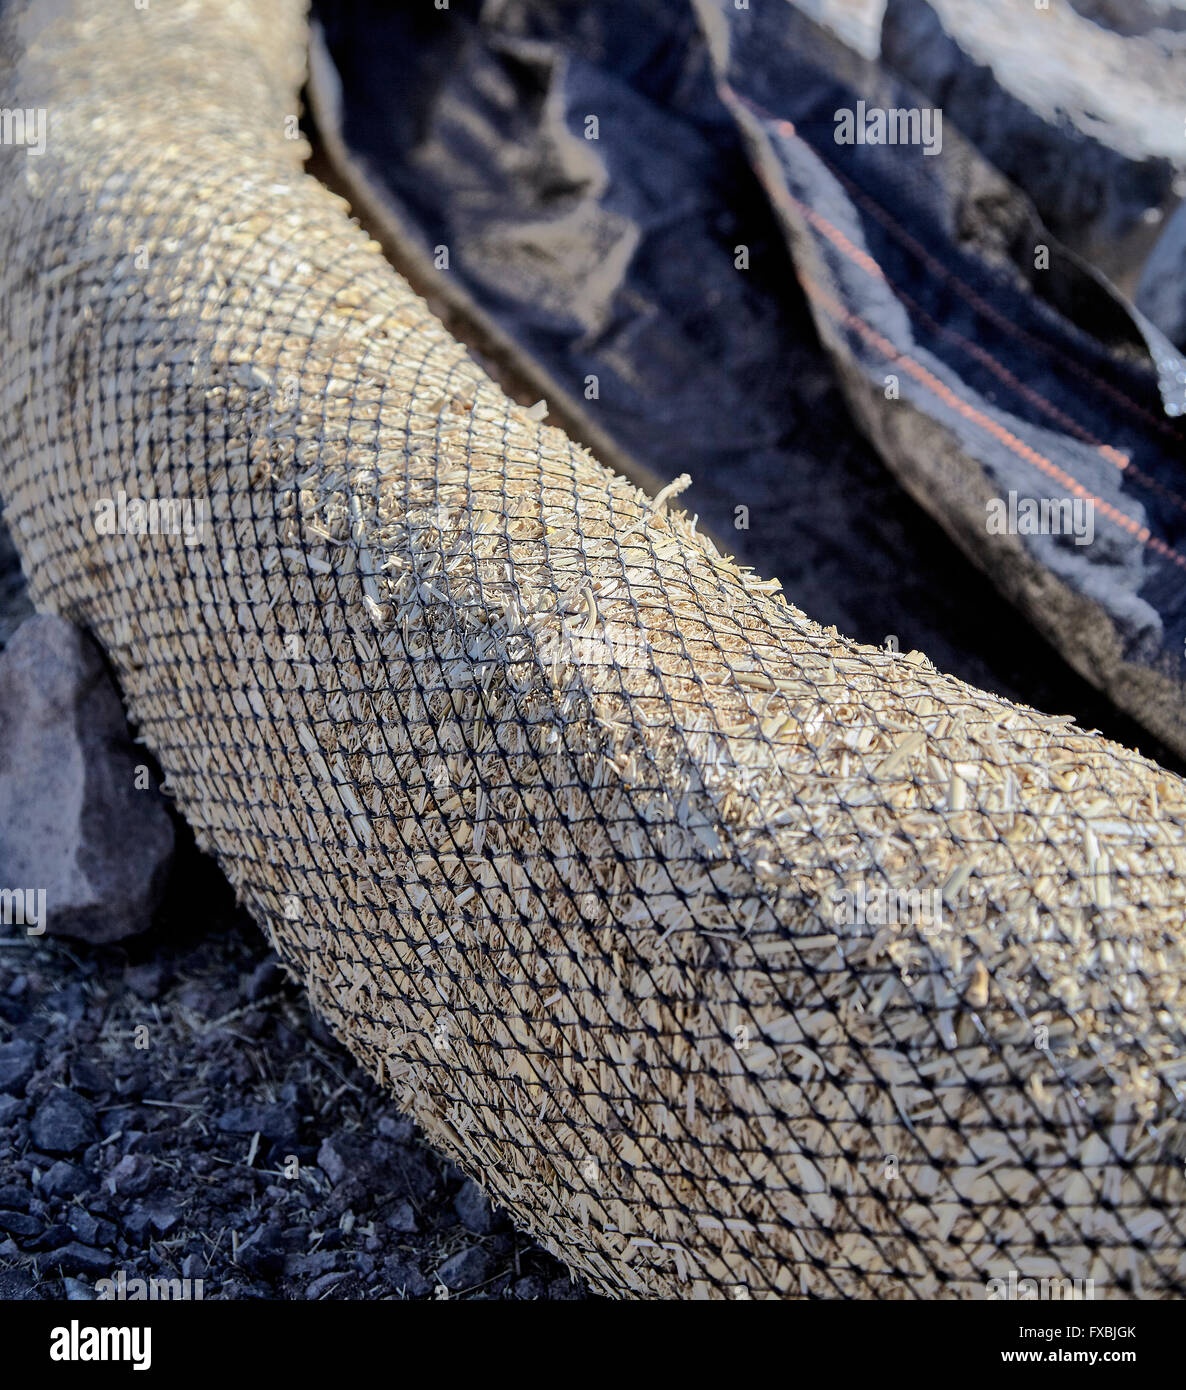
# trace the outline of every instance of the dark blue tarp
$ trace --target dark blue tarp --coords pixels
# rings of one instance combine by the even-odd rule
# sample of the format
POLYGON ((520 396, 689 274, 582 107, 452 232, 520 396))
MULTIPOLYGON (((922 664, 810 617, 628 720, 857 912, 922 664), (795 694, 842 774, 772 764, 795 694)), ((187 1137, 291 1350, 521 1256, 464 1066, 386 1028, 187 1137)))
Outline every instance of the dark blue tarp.
POLYGON ((889 73, 848 51, 786 3, 742 6, 735 0, 512 0, 482 4, 454 0, 447 10, 348 3, 321 6, 325 57, 315 106, 347 186, 451 301, 491 327, 580 433, 605 441, 664 481, 686 470, 696 483, 682 500, 739 556, 782 579, 793 602, 860 639, 923 649, 942 668, 1169 755, 1096 698, 1038 637, 1034 628, 1118 707, 1180 753, 1186 749, 1182 655, 1186 636, 1186 370, 1168 343, 1046 233, 1027 201, 945 124, 940 153, 916 144, 839 144, 837 112, 918 111, 926 106, 889 73), (992 535, 985 517, 990 499, 1011 497, 1014 515, 1026 499, 1091 504, 1091 543, 1065 535, 992 535))

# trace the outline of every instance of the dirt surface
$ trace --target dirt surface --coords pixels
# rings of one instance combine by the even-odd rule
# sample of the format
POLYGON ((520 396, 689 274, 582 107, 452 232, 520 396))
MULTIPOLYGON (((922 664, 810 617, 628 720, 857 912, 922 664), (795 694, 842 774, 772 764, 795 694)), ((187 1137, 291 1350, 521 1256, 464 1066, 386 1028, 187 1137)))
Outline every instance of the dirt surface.
POLYGON ((516 1232, 459 1171, 428 1149, 415 1128, 312 1017, 300 988, 288 981, 214 865, 188 844, 179 855, 170 896, 153 931, 119 948, 89 948, 46 938, 18 939, 8 927, 0 954, 0 1298, 94 1298, 96 1281, 109 1277, 201 1280, 203 1298, 383 1299, 488 1298, 569 1300, 588 1297, 557 1262, 516 1232))

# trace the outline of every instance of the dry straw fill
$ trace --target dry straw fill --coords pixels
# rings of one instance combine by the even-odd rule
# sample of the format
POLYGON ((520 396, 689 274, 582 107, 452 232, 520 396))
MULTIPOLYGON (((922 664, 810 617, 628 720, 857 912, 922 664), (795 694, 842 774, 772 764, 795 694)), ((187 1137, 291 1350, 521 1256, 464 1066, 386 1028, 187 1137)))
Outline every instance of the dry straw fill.
POLYGON ((295 126, 305 23, 297 0, 187 0, 141 9, 76 2, 6 19, 2 105, 49 110, 47 151, 0 150, 0 472, 6 511, 38 602, 89 627, 108 649, 131 712, 183 812, 340 1038, 445 1149, 528 1229, 604 1292, 643 1297, 982 1297, 996 1275, 1094 1279, 1096 1296, 1178 1294, 1186 1287, 1181 1129, 1186 1001, 1186 787, 1126 749, 943 676, 923 656, 868 650, 822 628, 713 548, 674 506, 658 505, 501 394, 398 277, 336 199, 304 173, 295 126), (118 494, 204 503, 201 537, 95 528, 96 505, 118 494))

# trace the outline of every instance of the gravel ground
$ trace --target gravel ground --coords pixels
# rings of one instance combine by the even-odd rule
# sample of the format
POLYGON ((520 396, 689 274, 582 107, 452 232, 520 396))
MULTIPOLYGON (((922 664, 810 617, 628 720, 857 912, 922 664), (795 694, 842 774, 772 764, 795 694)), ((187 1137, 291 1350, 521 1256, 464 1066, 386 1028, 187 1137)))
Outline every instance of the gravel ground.
POLYGON ((0 948, 0 1298, 94 1298, 96 1280, 111 1276, 201 1279, 203 1298, 439 1298, 582 1299, 590 1296, 554 1260, 516 1232, 462 1173, 430 1151, 416 1130, 312 1016, 298 987, 287 980, 220 874, 190 843, 178 855, 169 896, 151 933, 114 947, 90 948, 43 936, 0 948))

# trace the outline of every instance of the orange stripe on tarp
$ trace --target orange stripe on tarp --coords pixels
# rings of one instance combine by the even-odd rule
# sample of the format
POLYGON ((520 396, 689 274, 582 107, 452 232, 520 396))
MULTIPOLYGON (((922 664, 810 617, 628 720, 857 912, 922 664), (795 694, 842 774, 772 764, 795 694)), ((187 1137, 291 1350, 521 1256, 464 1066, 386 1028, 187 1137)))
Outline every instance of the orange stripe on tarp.
POLYGON ((1054 463, 955 392, 925 367, 902 352, 863 319, 846 308, 805 272, 800 270, 799 277, 806 291, 834 321, 852 328, 893 362, 899 362, 912 377, 960 415, 984 430, 1019 457, 1059 483, 1075 496, 1091 501, 1107 517, 1151 549, 1186 569, 1186 557, 1130 517, 1090 491, 1054 463))

